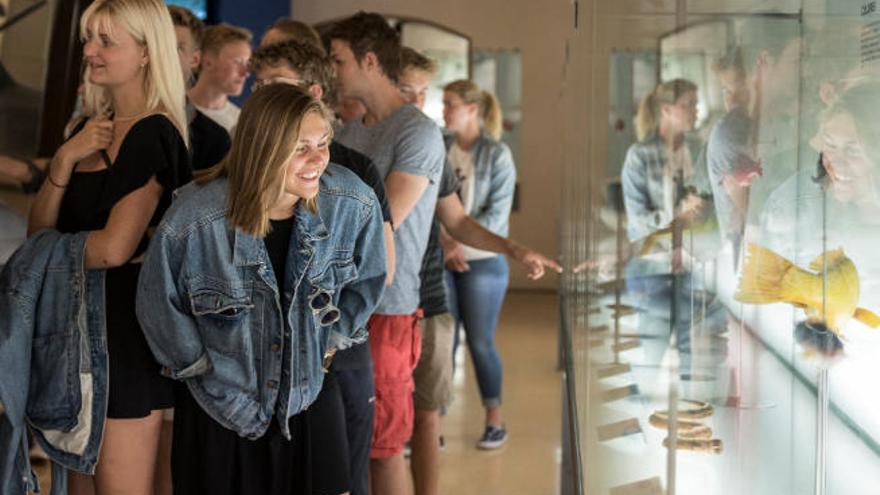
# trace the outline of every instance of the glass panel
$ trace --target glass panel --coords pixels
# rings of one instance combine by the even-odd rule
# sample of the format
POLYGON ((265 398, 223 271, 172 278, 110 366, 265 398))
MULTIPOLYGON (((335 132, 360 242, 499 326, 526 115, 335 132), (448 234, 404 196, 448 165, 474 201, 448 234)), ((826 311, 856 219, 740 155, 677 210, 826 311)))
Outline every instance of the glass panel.
POLYGON ((665 2, 594 2, 589 27, 569 43, 565 106, 584 109, 590 115, 567 130, 562 244, 571 272, 563 282, 563 309, 572 336, 571 351, 587 494, 872 494, 880 481, 880 400, 870 393, 878 368, 880 312, 880 167, 880 2, 867 0, 688 0, 665 2))

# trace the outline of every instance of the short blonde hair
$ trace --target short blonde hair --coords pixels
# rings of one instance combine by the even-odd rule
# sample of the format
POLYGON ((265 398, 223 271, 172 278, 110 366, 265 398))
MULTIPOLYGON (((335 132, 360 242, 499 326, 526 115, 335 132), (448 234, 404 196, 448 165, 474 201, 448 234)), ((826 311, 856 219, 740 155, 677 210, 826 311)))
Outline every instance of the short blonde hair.
MULTIPOLYGON (((149 59, 144 68, 144 91, 148 111, 160 111, 167 114, 188 145, 187 121, 185 111, 185 96, 184 79, 177 52, 176 37, 170 14, 164 3, 159 0, 97 0, 85 10, 80 20, 81 37, 85 38, 90 31, 102 31, 112 38, 113 20, 118 21, 139 45, 146 48, 149 59)), ((108 116, 114 112, 110 95, 107 89, 89 82, 87 67, 84 86, 84 113, 88 116, 108 116)))
POLYGON ((411 47, 405 46, 401 46, 401 72, 414 69, 425 72, 433 76, 436 72, 438 67, 436 62, 411 47))
MULTIPOLYGON (((229 152, 223 160, 215 166, 196 174, 196 182, 204 183, 219 177, 228 177, 227 218, 230 224, 248 234, 263 238, 270 231, 269 210, 281 195, 286 175, 286 167, 296 148, 303 119, 309 113, 317 113, 326 121, 328 130, 332 134, 329 115, 322 103, 305 90, 289 84, 270 84, 254 92, 243 106, 229 152)), ((317 198, 303 199, 306 211, 317 213, 317 198)))
POLYGON ((201 47, 203 53, 209 53, 216 54, 220 52, 225 45, 235 42, 244 42, 250 44, 252 40, 252 35, 250 31, 244 28, 238 27, 225 23, 221 23, 207 27, 203 37, 201 47))

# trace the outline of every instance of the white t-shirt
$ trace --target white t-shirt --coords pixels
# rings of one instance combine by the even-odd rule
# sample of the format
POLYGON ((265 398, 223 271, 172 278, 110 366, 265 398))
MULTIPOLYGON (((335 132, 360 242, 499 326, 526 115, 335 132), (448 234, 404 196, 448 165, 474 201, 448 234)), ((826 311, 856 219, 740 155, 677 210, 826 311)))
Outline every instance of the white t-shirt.
MULTIPOLYGON (((452 166, 453 170, 460 182, 459 194, 465 211, 468 215, 473 215, 474 205, 475 169, 474 156, 472 152, 461 149, 457 143, 454 143, 448 151, 448 158, 452 166)), ((461 244, 465 258, 470 261, 492 258, 499 255, 497 253, 478 249, 462 244, 461 244)))
POLYGON ((228 100, 222 109, 210 109, 194 104, 194 107, 211 119, 226 129, 228 133, 232 136, 234 127, 237 123, 241 111, 239 107, 228 100))

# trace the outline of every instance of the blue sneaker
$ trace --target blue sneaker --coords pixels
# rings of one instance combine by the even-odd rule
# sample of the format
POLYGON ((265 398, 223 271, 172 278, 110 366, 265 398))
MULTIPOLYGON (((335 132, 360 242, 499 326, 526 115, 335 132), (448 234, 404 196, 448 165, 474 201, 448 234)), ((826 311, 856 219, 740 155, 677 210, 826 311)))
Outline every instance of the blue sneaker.
POLYGON ((477 444, 477 448, 486 450, 499 449, 507 440, 507 432, 504 426, 499 426, 487 425, 483 434, 477 444))

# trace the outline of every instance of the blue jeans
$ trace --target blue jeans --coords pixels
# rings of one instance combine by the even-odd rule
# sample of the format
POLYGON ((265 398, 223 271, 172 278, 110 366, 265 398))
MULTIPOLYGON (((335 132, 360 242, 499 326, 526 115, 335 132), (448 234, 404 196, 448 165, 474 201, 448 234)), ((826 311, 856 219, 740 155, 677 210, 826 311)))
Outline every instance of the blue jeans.
POLYGON ((502 374, 502 363, 495 344, 495 337, 497 322, 508 284, 509 272, 506 259, 502 255, 489 259, 469 261, 470 271, 461 273, 446 271, 447 294, 450 312, 457 323, 454 334, 453 356, 457 348, 459 339, 459 326, 463 325, 484 407, 488 408, 497 407, 501 404, 502 374))
MULTIPOLYGON (((673 294, 673 282, 676 277, 670 273, 657 275, 655 270, 651 270, 656 262, 634 258, 628 263, 625 271, 627 292, 636 308, 651 317, 669 321, 674 313, 676 318, 671 322, 676 336, 677 349, 684 355, 690 355, 690 334, 692 306, 691 301, 691 294, 695 289, 692 274, 685 272, 677 276, 676 284, 676 294, 673 294)), ((688 357, 682 356, 682 362, 686 361, 688 357)))

